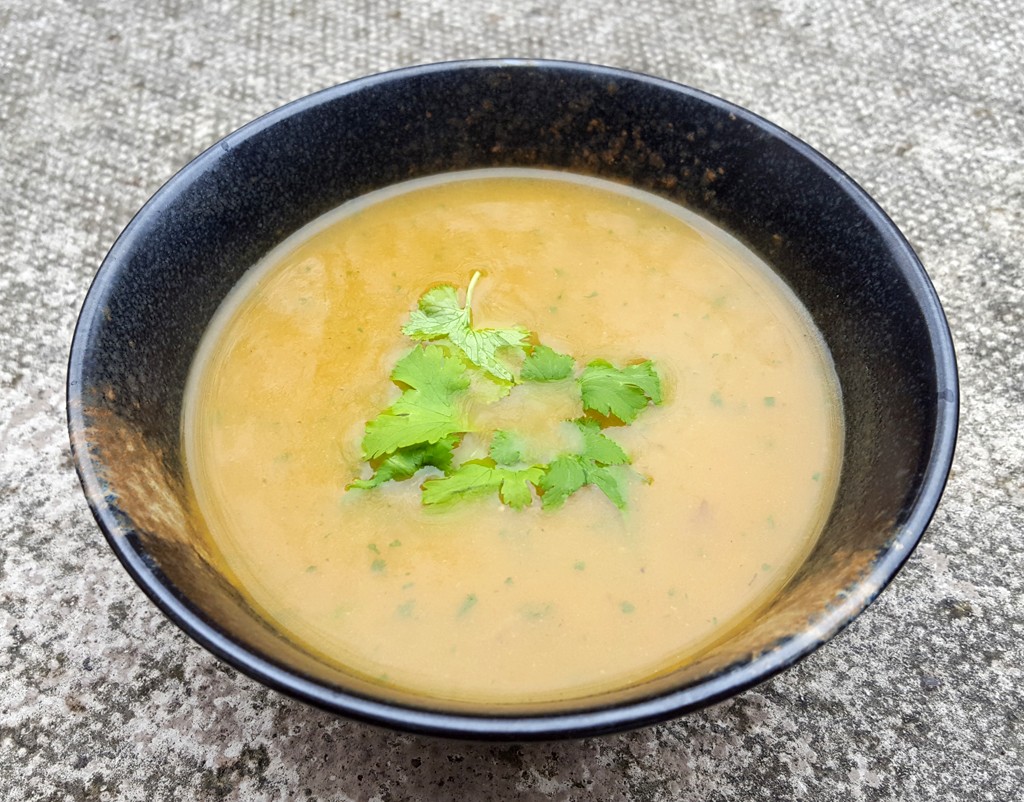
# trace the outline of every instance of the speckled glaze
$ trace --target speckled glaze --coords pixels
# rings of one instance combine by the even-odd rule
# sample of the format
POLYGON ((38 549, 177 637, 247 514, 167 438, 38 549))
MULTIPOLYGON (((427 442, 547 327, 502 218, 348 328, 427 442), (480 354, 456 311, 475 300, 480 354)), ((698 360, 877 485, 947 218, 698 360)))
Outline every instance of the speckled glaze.
POLYGON ((735 694, 790 666, 841 630, 886 586, 917 544, 937 505, 952 461, 958 413, 958 383, 951 339, 938 299, 911 247, 877 205, 834 165, 797 139, 745 110, 678 84, 606 68, 558 62, 484 61, 425 66, 374 76, 320 92, 272 112, 224 139, 173 177, 134 218, 105 259, 85 302, 72 345, 68 381, 69 428, 76 464, 91 508, 117 556, 150 598, 199 643, 244 672, 291 696, 344 715, 410 731, 469 738, 522 740, 595 735, 667 719, 735 694), (548 167, 630 183, 691 207, 731 232, 767 260, 800 296, 826 338, 840 378, 847 427, 843 473, 835 507, 820 540, 801 571, 752 626, 671 675, 613 693, 562 703, 485 708, 389 694, 318 661, 269 628, 211 564, 185 507, 178 424, 185 380, 197 344, 217 306, 242 274, 268 250, 316 216, 360 194, 410 178, 488 166, 548 167))

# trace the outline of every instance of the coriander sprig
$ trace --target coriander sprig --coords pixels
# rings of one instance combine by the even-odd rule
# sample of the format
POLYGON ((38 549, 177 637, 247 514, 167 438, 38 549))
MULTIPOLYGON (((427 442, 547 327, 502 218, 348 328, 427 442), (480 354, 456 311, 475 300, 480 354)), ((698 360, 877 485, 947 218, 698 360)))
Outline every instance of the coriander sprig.
POLYGON ((510 368, 499 356, 498 352, 504 349, 522 350, 531 333, 522 327, 498 328, 473 328, 471 306, 473 291, 481 274, 477 270, 471 279, 466 294, 465 306, 459 306, 456 290, 452 285, 441 285, 430 290, 423 295, 402 332, 415 340, 427 342, 445 341, 474 366, 484 371, 495 379, 514 384, 515 379, 510 368))

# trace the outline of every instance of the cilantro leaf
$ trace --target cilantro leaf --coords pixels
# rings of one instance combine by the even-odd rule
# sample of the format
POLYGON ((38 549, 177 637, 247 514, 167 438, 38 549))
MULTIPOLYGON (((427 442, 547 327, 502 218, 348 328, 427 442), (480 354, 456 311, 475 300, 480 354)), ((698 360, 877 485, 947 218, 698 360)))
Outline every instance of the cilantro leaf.
POLYGON ((542 492, 542 505, 545 510, 555 509, 562 506, 568 497, 586 485, 595 485, 620 509, 626 509, 626 481, 629 474, 628 469, 622 466, 610 466, 602 465, 581 455, 561 455, 549 464, 538 485, 542 492))
POLYGON ((501 499, 506 504, 516 510, 521 509, 532 504, 533 498, 531 487, 537 485, 544 473, 543 467, 536 465, 520 470, 514 470, 499 468, 495 469, 502 472, 503 476, 500 492, 501 499))
POLYGON ((524 329, 470 329, 463 332, 456 332, 448 337, 466 356, 472 363, 480 367, 493 376, 504 381, 515 383, 515 378, 511 371, 496 355, 499 350, 506 347, 521 348, 529 336, 529 332, 524 329))
POLYGON ((621 446, 602 432, 599 424, 595 421, 585 418, 574 421, 583 435, 584 443, 583 457, 589 460, 606 465, 625 465, 630 463, 630 459, 621 446))
POLYGON ((583 452, 579 454, 562 454, 548 465, 539 487, 543 491, 542 502, 543 509, 554 509, 563 505, 568 497, 584 486, 593 485, 600 489, 619 509, 626 509, 626 484, 629 470, 624 467, 630 463, 629 457, 616 442, 604 434, 596 421, 584 418, 574 421, 583 436, 583 452))
POLYGON ((494 433, 489 452, 492 459, 499 465, 514 465, 522 460, 522 447, 518 437, 511 432, 500 430, 494 433))
POLYGON ((660 378, 651 359, 646 361, 623 368, 620 372, 632 385, 641 389, 654 405, 660 405, 663 401, 660 378))
POLYGON ((454 448, 458 440, 454 434, 440 439, 435 443, 423 443, 399 449, 386 457, 380 464, 369 479, 353 481, 348 488, 371 489, 392 480, 397 481, 408 479, 423 467, 434 466, 447 473, 451 467, 454 448))
POLYGON ((546 382, 562 380, 571 376, 574 368, 575 362, 571 356, 558 353, 547 346, 539 345, 532 348, 526 356, 521 371, 521 377, 522 381, 546 382))
POLYGON ((501 484, 501 478, 496 475, 493 468, 481 462, 466 462, 446 477, 427 480, 422 486, 422 502, 427 505, 437 505, 459 500, 466 497, 497 491, 501 484))
POLYGON ((446 337, 450 331, 470 325, 470 312, 459 305, 456 288, 448 284, 435 287, 423 294, 419 300, 417 309, 412 311, 408 321, 403 328, 403 333, 416 339, 423 340, 436 339, 446 337))
POLYGON ((540 481, 539 486, 543 492, 542 499, 542 505, 544 509, 554 509, 562 506, 567 498, 587 483, 586 472, 578 455, 561 455, 551 462, 540 481))
POLYGON ((511 469, 489 465, 483 461, 472 461, 463 464, 446 477, 426 480, 423 485, 423 503, 427 505, 438 505, 460 500, 466 497, 498 491, 503 502, 516 510, 532 504, 531 485, 536 485, 544 474, 541 465, 522 469, 511 469))
POLYGON ((579 381, 584 408, 606 415, 613 416, 625 423, 632 423, 641 411, 650 404, 660 404, 662 400, 660 380, 651 360, 621 369, 616 368, 604 360, 596 360, 589 363, 582 372, 579 381))
POLYGON ((517 327, 500 329, 488 328, 475 329, 472 325, 471 305, 472 293, 481 273, 476 272, 470 282, 466 295, 465 307, 459 306, 456 289, 450 285, 441 285, 430 290, 422 296, 402 330, 405 335, 421 341, 446 339, 473 364, 499 380, 515 384, 515 378, 510 370, 498 357, 498 351, 504 348, 522 349, 530 334, 525 328, 517 327))
POLYGON ((630 472, 626 468, 619 466, 601 466, 595 464, 587 466, 587 482, 596 486, 622 511, 627 507, 627 478, 630 472))
POLYGON ((392 381, 406 387, 402 394, 390 407, 368 423, 362 445, 364 459, 371 460, 409 446, 436 443, 443 438, 468 431, 468 426, 457 404, 458 394, 469 386, 470 381, 462 361, 448 354, 440 345, 415 348, 397 363, 391 375, 392 381))
POLYGON ((424 347, 416 347, 398 361, 392 371, 391 378, 396 383, 417 391, 423 396, 432 400, 446 400, 455 392, 468 388, 470 381, 465 365, 442 346, 429 345, 424 347))

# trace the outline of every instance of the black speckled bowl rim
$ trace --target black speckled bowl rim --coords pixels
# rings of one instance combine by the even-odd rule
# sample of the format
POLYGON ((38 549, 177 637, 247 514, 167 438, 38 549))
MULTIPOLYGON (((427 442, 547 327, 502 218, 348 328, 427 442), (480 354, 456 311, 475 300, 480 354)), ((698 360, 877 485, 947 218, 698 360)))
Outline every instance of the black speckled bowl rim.
POLYGON ((419 65, 365 77, 311 94, 270 112, 224 138, 181 169, 143 207, 123 231, 94 278, 80 314, 70 352, 67 387, 68 422, 77 471, 96 520, 121 563, 150 599, 179 627, 215 655, 258 682, 319 708, 373 724, 421 734, 472 739, 521 741, 594 736, 658 723, 725 699, 766 680, 802 659, 844 629, 890 582, 912 553, 934 515, 949 475, 955 447, 959 412, 959 389, 953 341, 936 292, 915 253, 890 218, 849 176, 804 142, 770 122, 738 106, 693 88, 631 71, 574 62, 543 60, 493 59, 419 65), (925 317, 939 387, 933 444, 915 504, 886 549, 879 552, 870 570, 809 628, 755 658, 735 664, 714 676, 657 697, 580 712, 511 716, 438 712, 375 700, 324 685, 283 667, 241 646, 209 623, 163 582, 162 574, 131 543, 89 451, 73 447, 87 427, 82 412, 83 379, 88 358, 83 333, 102 312, 122 252, 129 247, 140 221, 160 214, 168 198, 216 163, 219 154, 293 114, 365 88, 432 72, 475 68, 517 69, 540 67, 558 70, 582 70, 611 80, 625 78, 687 95, 740 118, 801 157, 832 179, 837 191, 849 197, 882 234, 925 317))

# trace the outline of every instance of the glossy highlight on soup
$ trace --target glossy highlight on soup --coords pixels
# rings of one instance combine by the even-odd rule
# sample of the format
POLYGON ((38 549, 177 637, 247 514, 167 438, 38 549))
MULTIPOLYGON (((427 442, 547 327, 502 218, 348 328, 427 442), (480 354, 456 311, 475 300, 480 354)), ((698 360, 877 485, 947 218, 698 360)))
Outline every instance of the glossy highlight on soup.
MULTIPOLYGON (((824 524, 840 477, 842 430, 838 382, 820 336, 797 300, 769 268, 730 236, 676 205, 616 184, 549 171, 510 169, 458 173, 400 185, 349 203, 297 233, 252 269, 220 309, 191 372, 183 417, 183 443, 192 498, 225 574, 282 633, 324 661, 382 685, 432 698, 502 704, 572 698, 633 684, 679 667, 754 617, 798 569, 824 524), (663 399, 630 425, 604 429, 630 457, 633 475, 621 510, 595 487, 583 487, 555 510, 535 504, 512 510, 496 495, 474 496, 436 510, 423 504, 420 487, 437 469, 368 490, 349 487, 369 474, 361 448, 366 425, 400 394, 389 374, 412 344, 401 332, 422 293, 443 283, 464 289, 475 272, 474 326, 523 326, 560 353, 627 366, 651 359, 661 379, 663 399)), ((479 427, 492 432, 511 426, 539 445, 564 448, 564 423, 582 414, 573 396, 541 386, 514 389, 479 427)), ((479 458, 481 437, 467 435, 455 451, 457 461, 479 458)))

